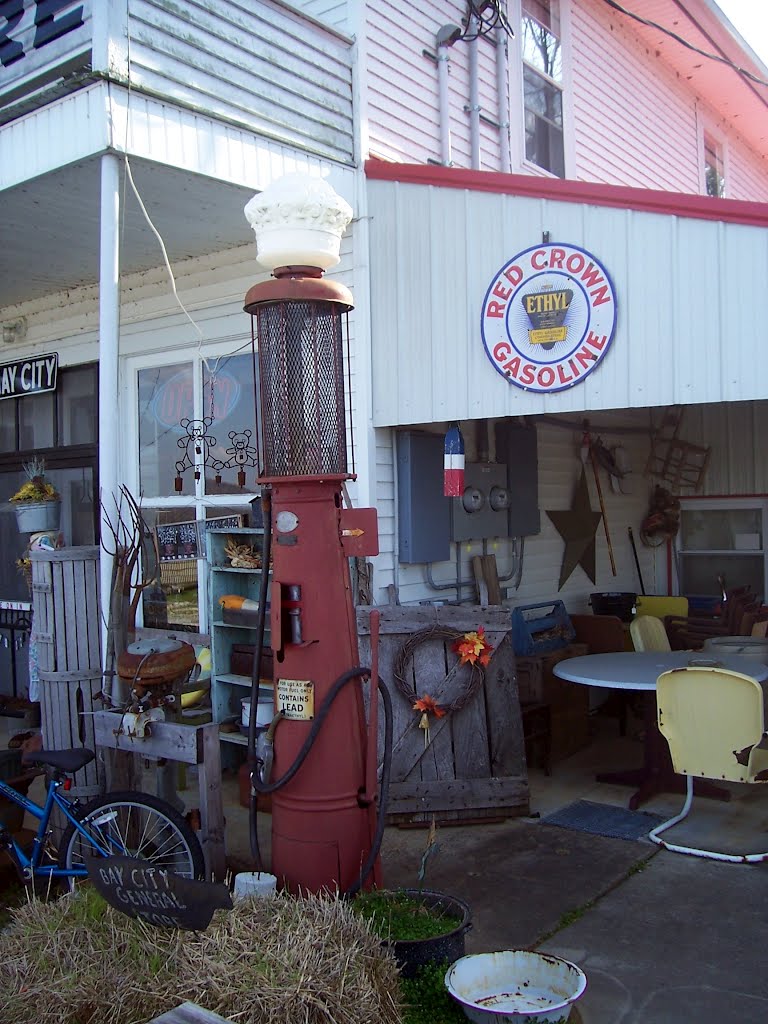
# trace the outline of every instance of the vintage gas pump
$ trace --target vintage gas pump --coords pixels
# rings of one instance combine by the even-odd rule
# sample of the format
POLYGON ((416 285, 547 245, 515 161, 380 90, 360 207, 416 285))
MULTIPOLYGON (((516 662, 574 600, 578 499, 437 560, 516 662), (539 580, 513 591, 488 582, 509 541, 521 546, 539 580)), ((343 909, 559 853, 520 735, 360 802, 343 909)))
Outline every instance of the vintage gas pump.
POLYGON ((348 473, 343 354, 347 312, 354 307, 347 287, 323 277, 323 271, 337 263, 340 238, 353 212, 322 180, 290 174, 255 197, 245 209, 256 233, 259 262, 273 272, 272 278, 249 289, 244 309, 251 315, 258 348, 258 387, 263 466, 260 482, 271 498, 263 504, 269 519, 272 561, 269 621, 274 670, 276 709, 283 713, 274 730, 274 760, 270 779, 253 777, 256 791, 272 793, 272 872, 290 891, 348 890, 359 885, 378 881, 376 782, 376 673, 371 684, 371 723, 367 730, 362 688, 370 673, 359 667, 356 623, 348 561, 351 556, 378 554, 377 510, 345 508, 344 493, 348 473))

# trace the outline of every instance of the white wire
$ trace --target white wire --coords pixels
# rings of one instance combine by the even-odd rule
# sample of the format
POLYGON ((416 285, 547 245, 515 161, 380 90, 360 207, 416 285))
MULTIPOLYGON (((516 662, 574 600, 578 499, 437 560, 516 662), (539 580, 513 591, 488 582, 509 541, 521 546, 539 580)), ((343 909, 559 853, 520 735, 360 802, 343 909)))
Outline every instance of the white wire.
POLYGON ((196 332, 198 339, 198 353, 209 374, 212 387, 218 367, 220 357, 216 358, 216 363, 213 369, 202 351, 202 344, 205 339, 201 329, 189 312, 179 296, 175 278, 164 241, 159 231, 153 222, 145 205, 133 177, 130 161, 128 155, 128 140, 131 110, 131 53, 130 12, 126 11, 127 57, 127 84, 128 97, 126 113, 126 126, 124 150, 124 160, 127 177, 140 208, 150 228, 158 240, 167 272, 169 277, 172 292, 176 302, 196 332))

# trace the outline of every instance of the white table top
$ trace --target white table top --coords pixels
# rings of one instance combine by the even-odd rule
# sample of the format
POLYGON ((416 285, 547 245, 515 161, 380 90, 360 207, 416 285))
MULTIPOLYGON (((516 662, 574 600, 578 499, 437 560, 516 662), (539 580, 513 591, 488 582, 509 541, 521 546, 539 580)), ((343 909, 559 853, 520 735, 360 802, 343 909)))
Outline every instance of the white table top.
POLYGON ((581 656, 560 661, 554 667, 554 674, 559 677, 580 684, 632 690, 655 690, 657 678, 661 673, 671 669, 687 667, 691 661, 719 666, 750 676, 760 682, 768 679, 768 665, 753 658, 726 654, 718 651, 697 652, 687 651, 655 652, 621 652, 581 656))

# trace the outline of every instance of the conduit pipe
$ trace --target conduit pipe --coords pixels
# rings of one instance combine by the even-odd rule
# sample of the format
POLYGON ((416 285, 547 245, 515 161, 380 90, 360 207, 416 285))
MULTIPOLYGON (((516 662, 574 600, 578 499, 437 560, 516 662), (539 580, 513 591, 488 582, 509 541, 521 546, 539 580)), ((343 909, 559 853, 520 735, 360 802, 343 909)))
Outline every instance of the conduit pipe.
POLYGON ((438 109, 440 144, 440 155, 441 163, 445 166, 452 166, 450 119, 449 88, 449 82, 450 60, 448 50, 462 34, 459 27, 453 24, 446 24, 440 28, 436 36, 436 45, 438 81, 438 109))
POLYGON ((480 170, 480 115, 478 58, 479 24, 477 16, 473 14, 469 19, 467 32, 469 49, 469 105, 470 127, 470 149, 471 169, 480 170))
POLYGON ((502 25, 498 25, 495 30, 496 40, 496 76, 498 103, 499 133, 500 147, 500 169, 502 173, 511 173, 510 135, 510 113, 509 90, 508 61, 508 38, 506 30, 502 25))

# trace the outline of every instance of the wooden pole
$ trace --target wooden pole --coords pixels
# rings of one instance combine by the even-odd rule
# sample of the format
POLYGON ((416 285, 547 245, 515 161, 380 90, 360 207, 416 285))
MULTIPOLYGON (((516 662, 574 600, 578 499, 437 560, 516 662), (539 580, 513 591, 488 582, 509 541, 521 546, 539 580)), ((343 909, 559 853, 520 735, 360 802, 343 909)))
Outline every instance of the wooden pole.
POLYGON ((599 476, 599 472, 593 447, 589 444, 590 459, 593 470, 606 539, 609 557, 613 576, 617 575, 616 567, 610 535, 607 520, 604 500, 599 476))

